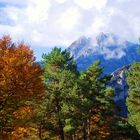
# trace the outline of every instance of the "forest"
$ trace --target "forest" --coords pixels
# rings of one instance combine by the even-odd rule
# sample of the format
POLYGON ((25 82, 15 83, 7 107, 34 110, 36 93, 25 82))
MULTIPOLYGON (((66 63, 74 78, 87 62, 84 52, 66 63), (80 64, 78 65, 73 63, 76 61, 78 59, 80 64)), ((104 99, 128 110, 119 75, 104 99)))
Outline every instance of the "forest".
POLYGON ((108 86, 112 76, 103 75, 104 68, 100 67, 101 62, 97 60, 85 71, 79 72, 73 57, 67 50, 63 50, 55 46, 49 54, 42 54, 42 61, 39 63, 37 62, 33 51, 30 46, 25 44, 24 42, 14 43, 10 37, 11 36, 3 36, 0 40, 0 140, 140 140, 140 83, 140 62, 134 62, 126 74, 129 87, 128 96, 126 100, 126 104, 128 109, 128 116, 127 118, 117 115, 120 109, 116 104, 114 100, 115 94, 113 87, 108 86))

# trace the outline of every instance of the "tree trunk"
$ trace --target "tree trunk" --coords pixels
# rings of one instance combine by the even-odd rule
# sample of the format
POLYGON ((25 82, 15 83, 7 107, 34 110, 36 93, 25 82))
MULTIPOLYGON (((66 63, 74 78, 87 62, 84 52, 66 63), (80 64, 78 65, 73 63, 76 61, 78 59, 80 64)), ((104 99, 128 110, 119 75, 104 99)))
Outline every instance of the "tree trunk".
POLYGON ((61 108, 59 104, 59 99, 56 98, 56 112, 57 110, 58 119, 59 131, 60 139, 63 140, 64 140, 64 135, 63 124, 61 120, 60 111, 61 108))
POLYGON ((40 123, 40 126, 38 130, 38 135, 40 140, 42 140, 42 127, 40 123))
POLYGON ((83 138, 85 140, 87 140, 87 119, 84 123, 83 130, 84 135, 83 138))
POLYGON ((88 139, 90 140, 91 138, 91 124, 90 126, 91 122, 89 118, 88 123, 88 139))
POLYGON ((74 131, 74 134, 72 136, 72 140, 76 140, 76 135, 74 131))
POLYGON ((60 119, 59 120, 59 131, 61 140, 64 140, 64 134, 63 125, 60 119))

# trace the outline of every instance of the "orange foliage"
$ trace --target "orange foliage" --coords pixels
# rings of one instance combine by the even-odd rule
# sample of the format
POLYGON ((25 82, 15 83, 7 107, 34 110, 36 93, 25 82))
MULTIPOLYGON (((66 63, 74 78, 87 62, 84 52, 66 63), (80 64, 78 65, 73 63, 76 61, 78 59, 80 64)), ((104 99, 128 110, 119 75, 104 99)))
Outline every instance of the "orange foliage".
POLYGON ((30 127, 19 127, 15 128, 15 129, 11 134, 9 137, 10 140, 28 140, 26 139, 31 140, 39 140, 38 135, 38 130, 34 128, 30 127))
POLYGON ((41 93, 43 92, 43 84, 40 77, 42 73, 42 71, 39 65, 35 62, 35 58, 33 54, 33 52, 28 46, 23 43, 15 44, 11 42, 11 38, 9 36, 5 36, 1 39, 0 40, 0 103, 2 103, 1 109, 8 104, 9 101, 13 101, 11 102, 14 103, 15 106, 21 99, 23 102, 24 98, 26 100, 32 98, 30 97, 35 97, 41 93), (15 102, 14 101, 18 101, 15 105, 15 102))
POLYGON ((23 107, 18 110, 17 110, 13 113, 17 120, 18 119, 24 119, 28 120, 32 118, 32 117, 35 113, 34 109, 32 108, 34 107, 28 106, 24 107, 23 107))
POLYGON ((42 93, 44 93, 44 85, 42 81, 41 76, 43 72, 41 68, 38 63, 35 62, 35 58, 33 52, 30 48, 30 47, 24 44, 23 42, 15 44, 16 43, 12 43, 11 38, 8 36, 3 36, 0 40, 0 120, 4 122, 3 124, 5 125, 10 122, 13 117, 13 115, 17 117, 25 117, 29 118, 28 113, 32 113, 30 112, 33 111, 30 107, 27 107, 20 109, 20 107, 25 106, 25 101, 29 101, 33 99, 41 99, 42 97, 42 93))

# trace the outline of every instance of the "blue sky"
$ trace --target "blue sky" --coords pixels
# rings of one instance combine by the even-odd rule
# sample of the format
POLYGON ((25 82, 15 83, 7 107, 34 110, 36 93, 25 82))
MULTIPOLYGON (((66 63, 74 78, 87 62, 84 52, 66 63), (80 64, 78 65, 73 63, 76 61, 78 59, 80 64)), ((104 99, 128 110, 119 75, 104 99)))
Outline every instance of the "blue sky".
POLYGON ((60 46, 65 47, 69 46, 72 42, 81 36, 87 36, 94 37, 101 32, 109 33, 113 33, 121 37, 130 41, 136 42, 140 36, 140 0, 0 0, 0 37, 4 34, 9 34, 14 41, 20 41, 24 40, 28 45, 29 43, 34 50, 38 60, 39 60, 42 52, 48 52, 54 46, 60 46))

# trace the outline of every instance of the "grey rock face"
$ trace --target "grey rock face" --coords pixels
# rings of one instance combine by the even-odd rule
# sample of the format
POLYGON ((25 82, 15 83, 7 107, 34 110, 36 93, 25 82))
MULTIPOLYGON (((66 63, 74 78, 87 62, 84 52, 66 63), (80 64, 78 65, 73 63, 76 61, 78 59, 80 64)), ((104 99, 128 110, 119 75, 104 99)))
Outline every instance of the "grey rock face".
POLYGON ((116 95, 114 99, 117 104, 120 107, 121 111, 117 114, 125 117, 127 116, 127 111, 128 113, 127 108, 125 102, 126 100, 128 89, 129 88, 127 83, 126 76, 126 72, 130 69, 130 65, 128 65, 123 67, 119 69, 118 69, 111 74, 112 78, 110 84, 115 90, 116 95))
POLYGON ((138 54, 137 53, 137 49, 138 45, 122 39, 112 34, 108 34, 100 33, 97 37, 93 38, 92 37, 86 38, 88 37, 82 37, 77 40, 70 45, 68 49, 74 57, 78 67, 78 70, 83 71, 89 67, 94 61, 99 60, 101 61, 101 65, 102 67, 103 65, 105 74, 110 74, 117 69, 129 64, 133 63, 135 61, 140 61, 140 58, 138 54))

